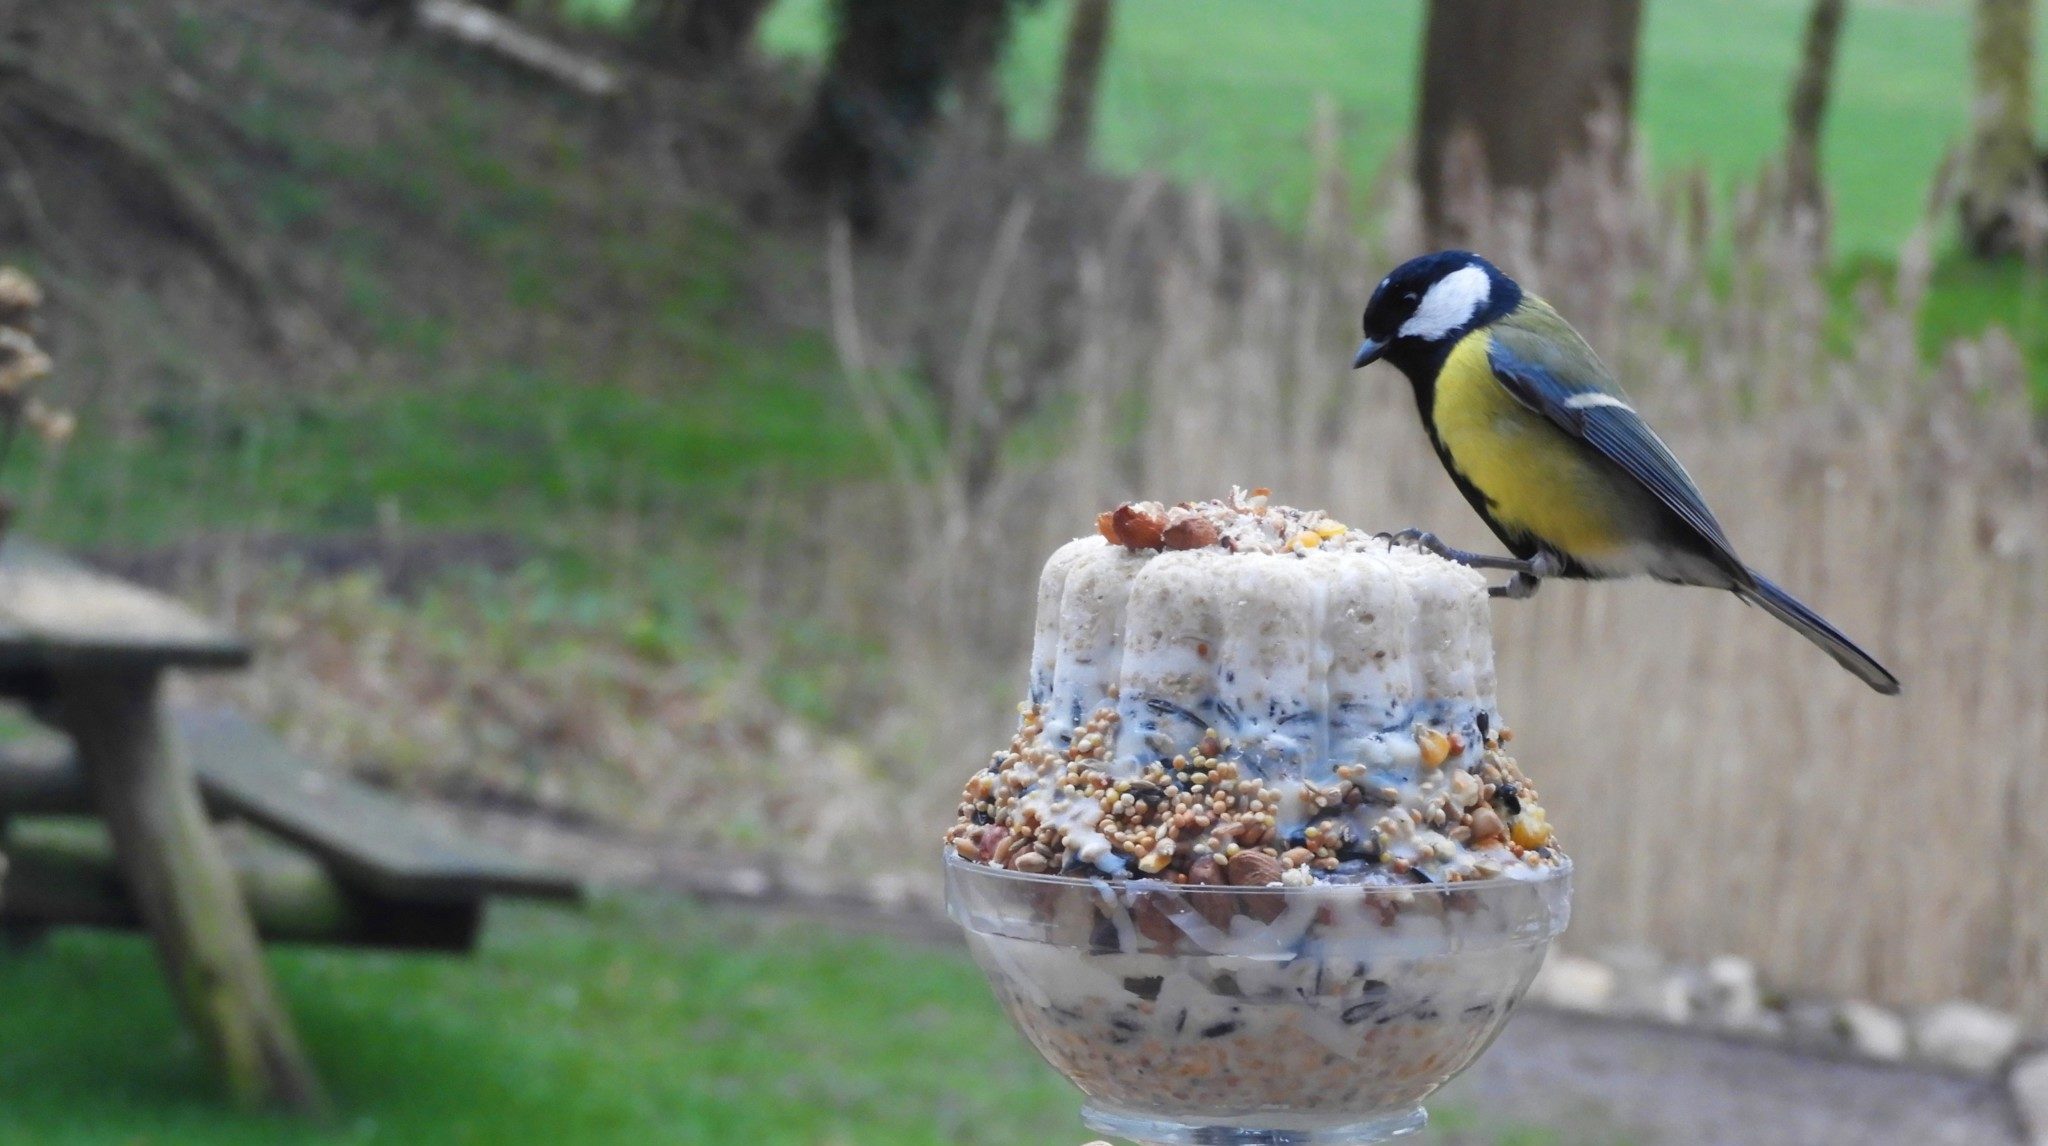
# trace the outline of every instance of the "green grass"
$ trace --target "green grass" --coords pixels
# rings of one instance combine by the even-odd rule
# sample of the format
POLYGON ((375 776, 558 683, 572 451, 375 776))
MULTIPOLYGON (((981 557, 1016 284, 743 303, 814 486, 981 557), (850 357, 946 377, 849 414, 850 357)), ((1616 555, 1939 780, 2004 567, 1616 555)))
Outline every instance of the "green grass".
MULTIPOLYGON (((1354 175, 1368 177, 1386 161, 1411 127, 1423 17, 1423 0, 1291 0, 1283 4, 1251 4, 1241 0, 1121 0, 1099 111, 1098 155, 1114 170, 1160 169, 1217 186, 1235 200, 1298 219, 1309 190, 1307 142, 1312 101, 1320 92, 1334 99, 1345 115, 1347 156, 1354 175)), ((1961 137, 1967 108, 1966 5, 1960 1, 1853 4, 1844 33, 1823 162, 1839 210, 1838 239, 1845 250, 1891 251, 1918 218, 1929 181, 1945 149, 1961 137)), ((1782 145, 1784 109, 1808 0, 1656 0, 1648 5, 1641 61, 1639 125, 1658 169, 1704 164, 1724 183, 1751 172, 1782 145)), ((1042 132, 1056 78, 1067 5, 1054 2, 1023 20, 1008 68, 1008 84, 1020 127, 1042 132)), ((764 42, 774 51, 815 57, 823 45, 825 0, 781 0, 763 29, 764 42)), ((2048 56, 2048 21, 2043 21, 2040 53, 2048 56)), ((2041 107, 2048 116, 2048 85, 2040 85, 2041 107)))
POLYGON ((0 1141, 31 1146, 334 1143, 609 1143, 993 1145, 1083 1141, 1075 1095, 1012 1034, 964 955, 647 899, 601 901, 588 919, 518 908, 495 919, 483 951, 471 960, 295 950, 273 959, 284 992, 342 1111, 336 1126, 321 1131, 223 1111, 192 1043, 179 1032, 146 947, 136 938, 65 934, 44 951, 0 958, 0 1141))
MULTIPOLYGON (((832 411, 830 393, 796 375, 757 371, 742 355, 720 385, 676 394, 647 394, 618 384, 572 382, 513 367, 412 391, 376 388, 311 400, 281 411, 270 406, 166 407, 147 420, 138 437, 115 439, 90 423, 52 466, 47 507, 31 515, 36 533, 56 541, 86 544, 160 542, 195 529, 271 528, 292 531, 358 531, 396 517, 410 526, 491 527, 542 535, 577 514, 697 509, 692 521, 716 521, 719 506, 739 507, 742 492, 767 478, 809 483, 862 468, 870 454, 865 437, 832 411)), ((24 447, 9 465, 8 489, 34 490, 41 451, 24 447)), ((767 361, 821 363, 821 349, 785 345, 767 361)))
POLYGON ((2018 342, 2027 361, 2032 365, 2036 396, 2048 405, 2048 312, 2043 309, 2048 300, 2048 283, 2016 262, 1987 264, 1956 255, 1938 265, 1922 323, 1923 346, 1929 355, 1939 354, 1940 347, 1958 336, 1976 334, 1992 323, 2002 326, 2018 342))

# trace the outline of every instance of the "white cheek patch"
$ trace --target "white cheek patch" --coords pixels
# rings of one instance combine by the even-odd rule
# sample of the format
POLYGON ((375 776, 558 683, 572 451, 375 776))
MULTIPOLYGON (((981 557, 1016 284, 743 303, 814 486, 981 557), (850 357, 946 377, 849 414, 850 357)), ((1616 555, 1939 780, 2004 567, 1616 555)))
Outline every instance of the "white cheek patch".
POLYGON ((1399 337, 1412 337, 1427 341, 1439 339, 1472 319, 1490 299, 1491 283, 1486 271, 1476 266, 1467 266, 1444 277, 1429 289, 1414 313, 1398 331, 1399 337))

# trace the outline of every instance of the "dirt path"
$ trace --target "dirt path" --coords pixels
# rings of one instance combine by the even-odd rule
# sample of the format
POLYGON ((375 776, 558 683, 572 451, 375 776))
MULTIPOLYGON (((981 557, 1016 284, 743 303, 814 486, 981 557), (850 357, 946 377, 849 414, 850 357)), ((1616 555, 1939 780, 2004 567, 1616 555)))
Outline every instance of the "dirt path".
POLYGON ((1548 1127, 1559 1146, 1602 1146, 1609 1143, 1654 1146, 2002 1146, 2020 1143, 2000 1087, 1917 1069, 1835 1061, 1683 1030, 1531 1010, 1519 1014, 1484 1059, 1443 1093, 1442 1104, 1488 1112, 1478 1127, 1425 1136, 1417 1141, 1446 1146, 1493 1144, 1501 1127, 1548 1127))
MULTIPOLYGON (((1530 1009, 1519 1013, 1482 1060, 1431 1104, 1447 1114, 1440 1124, 1412 1141, 1431 1146, 1892 1146, 2018 1146, 2020 1141, 2001 1087, 1921 1069, 1838 1061, 1686 1030, 1530 1009)), ((888 931, 912 942, 955 942, 952 926, 928 905, 885 911, 842 897, 782 889, 707 869, 700 858, 619 837, 501 813, 444 808, 448 818, 523 852, 585 871, 601 885, 655 887, 738 900, 758 888, 763 907, 811 913, 843 927, 888 931)), ((919 887, 910 903, 920 903, 935 889, 919 887)))

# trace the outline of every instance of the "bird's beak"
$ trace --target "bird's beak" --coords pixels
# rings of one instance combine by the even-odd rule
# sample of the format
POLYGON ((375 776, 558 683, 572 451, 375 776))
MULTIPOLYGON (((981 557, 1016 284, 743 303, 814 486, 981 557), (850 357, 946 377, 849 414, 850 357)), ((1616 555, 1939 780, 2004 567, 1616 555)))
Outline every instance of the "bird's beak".
POLYGON ((1361 368, 1379 359, 1385 351, 1388 343, 1384 340, 1367 337, 1361 344, 1355 357, 1353 365, 1355 369, 1361 368))

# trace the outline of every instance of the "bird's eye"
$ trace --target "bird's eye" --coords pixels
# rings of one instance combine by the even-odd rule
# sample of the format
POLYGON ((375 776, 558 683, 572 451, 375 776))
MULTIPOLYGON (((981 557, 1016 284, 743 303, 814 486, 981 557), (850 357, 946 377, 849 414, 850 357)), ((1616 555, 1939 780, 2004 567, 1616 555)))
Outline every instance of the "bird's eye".
POLYGON ((1415 292, 1411 291, 1404 293, 1402 297, 1404 301, 1411 303, 1419 302, 1419 295, 1415 292))

